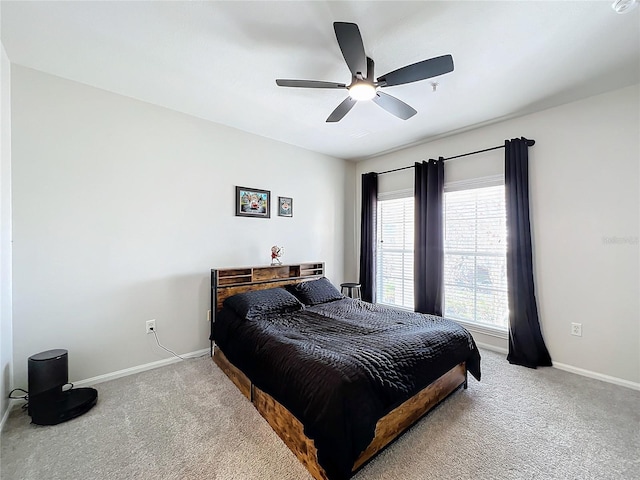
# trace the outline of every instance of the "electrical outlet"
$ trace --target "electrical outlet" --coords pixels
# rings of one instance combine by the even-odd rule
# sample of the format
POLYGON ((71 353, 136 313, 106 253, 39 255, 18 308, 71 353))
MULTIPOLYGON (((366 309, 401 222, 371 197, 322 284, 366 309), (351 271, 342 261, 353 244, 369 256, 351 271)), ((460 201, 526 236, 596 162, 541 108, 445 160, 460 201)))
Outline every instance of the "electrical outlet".
POLYGON ((207 321, 210 322, 211 320, 211 310, 208 310, 207 315, 207 321))
POLYGON ((146 333, 149 334, 153 333, 156 329, 156 323, 155 319, 151 319, 153 320, 147 320, 146 323, 146 333))
POLYGON ((578 336, 582 337, 582 324, 580 323, 571 323, 571 335, 578 336))

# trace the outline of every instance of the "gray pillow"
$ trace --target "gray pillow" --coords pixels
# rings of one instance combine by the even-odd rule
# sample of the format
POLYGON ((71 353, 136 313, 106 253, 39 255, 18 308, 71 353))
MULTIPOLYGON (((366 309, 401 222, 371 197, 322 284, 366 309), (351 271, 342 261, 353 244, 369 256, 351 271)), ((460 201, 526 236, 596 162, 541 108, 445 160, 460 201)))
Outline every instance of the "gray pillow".
POLYGON ((224 300, 223 306, 232 309, 238 316, 248 319, 255 319, 266 315, 273 314, 286 313, 300 310, 305 307, 296 297, 282 288, 274 288, 270 289, 252 291, 234 295, 224 300))
POLYGON ((337 300, 344 298, 344 297, 333 285, 326 277, 322 277, 321 279, 306 281, 291 285, 285 287, 298 298, 303 304, 310 306, 337 300))

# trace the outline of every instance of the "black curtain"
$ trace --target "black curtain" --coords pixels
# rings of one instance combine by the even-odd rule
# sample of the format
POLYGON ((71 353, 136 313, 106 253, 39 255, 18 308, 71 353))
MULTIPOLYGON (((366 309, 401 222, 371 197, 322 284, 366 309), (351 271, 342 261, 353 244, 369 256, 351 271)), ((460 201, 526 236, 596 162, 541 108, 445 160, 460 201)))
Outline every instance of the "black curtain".
POLYGON ((438 160, 431 160, 427 162, 415 163, 415 219, 414 270, 414 291, 415 311, 441 316, 443 300, 444 257, 443 240, 443 220, 442 215, 444 183, 444 161, 442 157, 438 160))
POLYGON ((509 351, 507 359, 510 363, 533 368, 552 365, 550 356, 544 342, 540 327, 534 288, 529 208, 528 169, 528 147, 535 142, 522 138, 505 141, 505 184, 508 240, 507 245, 507 271, 509 314, 509 351))
POLYGON ((375 283, 376 273, 376 247, 377 243, 376 232, 377 199, 378 193, 378 174, 374 172, 362 175, 361 229, 360 264, 360 270, 359 275, 361 287, 361 299, 367 302, 375 303, 376 297, 376 287, 375 283))

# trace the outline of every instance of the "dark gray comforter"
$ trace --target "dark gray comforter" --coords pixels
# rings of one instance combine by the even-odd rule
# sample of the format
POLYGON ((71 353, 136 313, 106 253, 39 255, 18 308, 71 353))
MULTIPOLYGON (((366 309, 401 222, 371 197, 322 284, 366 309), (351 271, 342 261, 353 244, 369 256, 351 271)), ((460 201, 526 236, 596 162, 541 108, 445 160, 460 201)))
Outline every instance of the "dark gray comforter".
POLYGON ((411 313, 346 298, 297 311, 250 320, 237 317, 232 310, 225 308, 216 315, 211 337, 232 363, 243 371, 257 387, 271 395, 301 421, 309 438, 313 439, 318 452, 318 461, 332 480, 342 480, 350 477, 353 463, 374 437, 376 421, 461 362, 466 362, 468 371, 480 381, 480 355, 470 334, 459 324, 441 317, 411 313))

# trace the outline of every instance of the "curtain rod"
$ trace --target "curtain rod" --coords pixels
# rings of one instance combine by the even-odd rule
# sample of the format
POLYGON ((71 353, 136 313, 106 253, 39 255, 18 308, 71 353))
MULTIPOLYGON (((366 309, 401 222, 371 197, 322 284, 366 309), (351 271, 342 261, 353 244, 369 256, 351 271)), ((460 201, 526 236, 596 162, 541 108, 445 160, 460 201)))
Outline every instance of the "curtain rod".
MULTIPOLYGON (((476 151, 466 153, 442 159, 444 161, 463 157, 503 148, 506 146, 504 145, 497 146, 488 148, 476 151)), ((394 172, 408 169, 416 167, 413 165, 409 166, 403 167, 377 173, 380 175, 394 172)), ((527 139, 527 146, 531 146, 535 145, 535 140, 527 139)))

